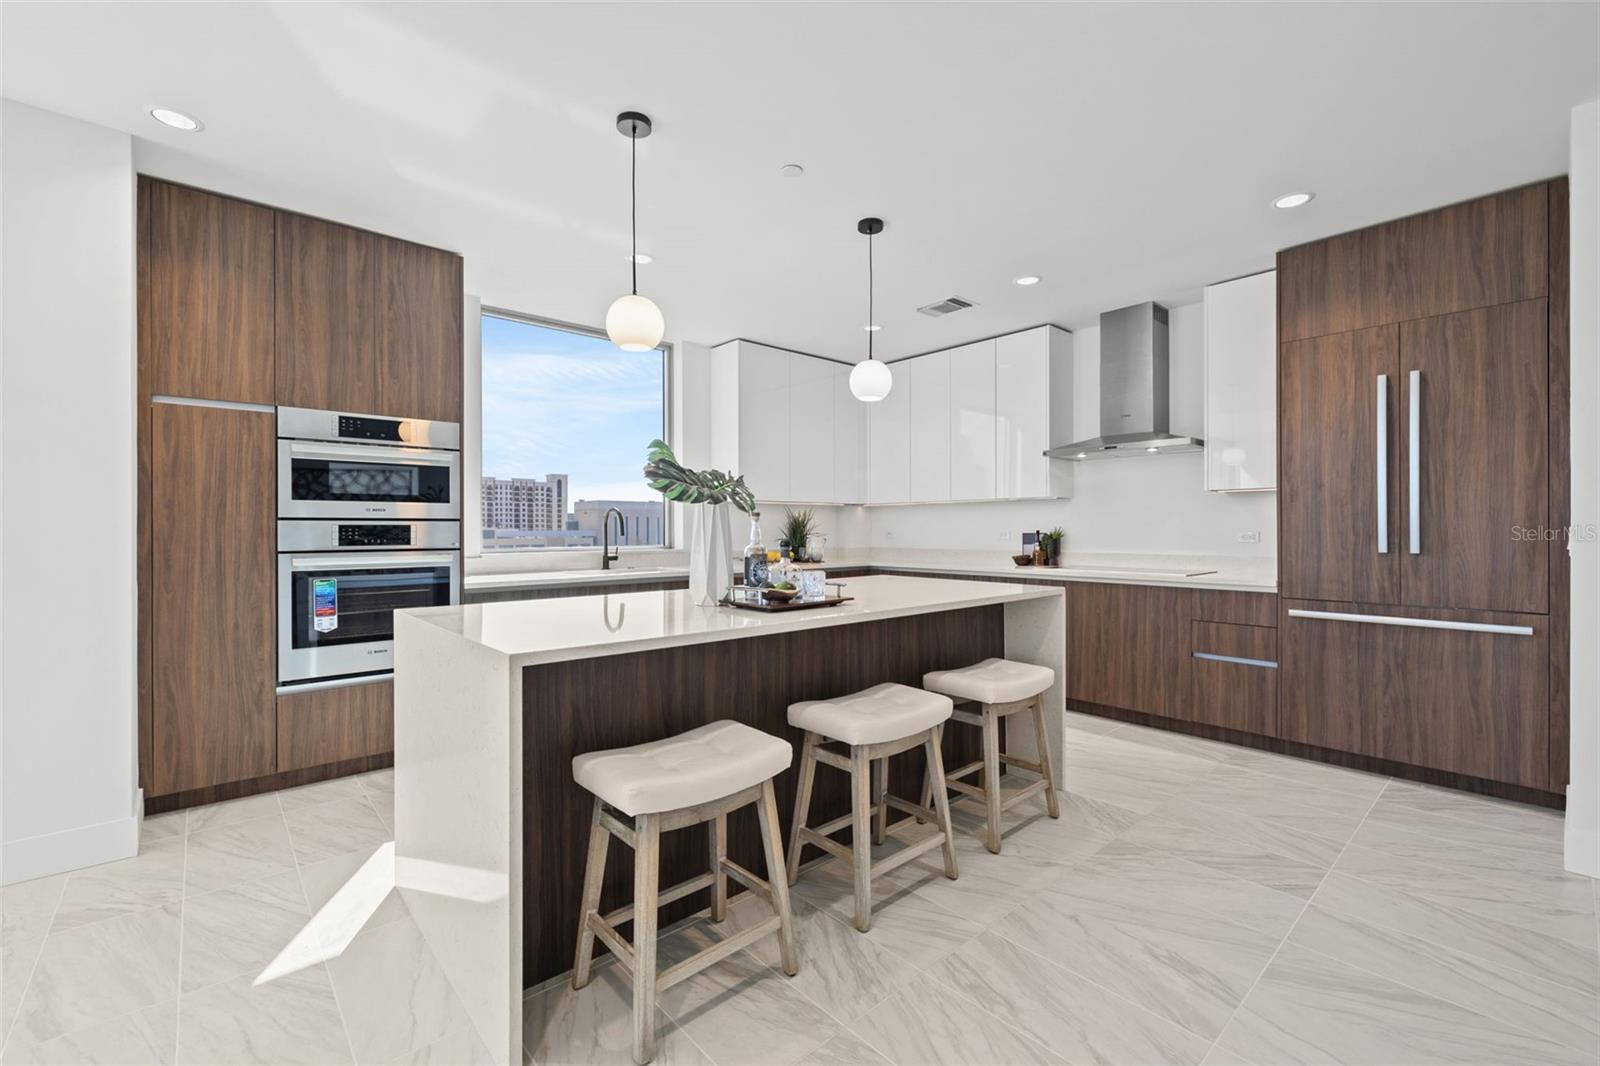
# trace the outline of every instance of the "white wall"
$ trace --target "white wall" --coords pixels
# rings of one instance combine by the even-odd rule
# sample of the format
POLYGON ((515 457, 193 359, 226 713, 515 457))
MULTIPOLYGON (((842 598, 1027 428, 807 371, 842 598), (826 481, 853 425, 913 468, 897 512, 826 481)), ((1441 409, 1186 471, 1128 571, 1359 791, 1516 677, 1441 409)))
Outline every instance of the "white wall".
POLYGON ((1567 869, 1600 878, 1600 661, 1593 652, 1600 644, 1600 548, 1594 533, 1600 526, 1600 308, 1596 308, 1600 285, 1600 100, 1575 108, 1571 117, 1570 198, 1570 290, 1572 535, 1569 539, 1571 558, 1571 692, 1570 781, 1567 793, 1565 857, 1567 869))
POLYGON ((0 879, 7 883, 134 854, 137 844, 135 648, 135 528, 134 182, 130 136, 5 100, 0 107, 0 220, 4 238, 0 268, 0 348, 0 422, 0 581, 3 585, 0 655, 0 879))
MULTIPOLYGON (((1023 530, 1064 528, 1068 552, 1134 552, 1181 555, 1230 555, 1271 558, 1276 555, 1276 493, 1218 494, 1204 491, 1204 456, 1199 453, 1086 462, 1076 465, 1074 494, 1071 500, 869 508, 870 547, 1012 551, 1023 530), (1239 543, 1238 536, 1249 531, 1259 533, 1260 543, 1239 543)), ((1204 345, 1202 305, 1198 303, 1170 308, 1169 331, 1171 432, 1203 437, 1203 367, 1204 345)), ((1074 331, 1074 438, 1083 439, 1099 433, 1099 327, 1074 331)))

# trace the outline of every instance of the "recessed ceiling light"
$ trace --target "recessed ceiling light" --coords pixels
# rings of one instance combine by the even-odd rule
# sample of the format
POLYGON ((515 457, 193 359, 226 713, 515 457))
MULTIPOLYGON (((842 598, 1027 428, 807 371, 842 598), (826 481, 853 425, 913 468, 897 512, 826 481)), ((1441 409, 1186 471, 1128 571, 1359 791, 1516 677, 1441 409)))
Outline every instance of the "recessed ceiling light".
POLYGON ((881 325, 875 324, 871 324, 863 327, 863 329, 869 332, 876 332, 881 330, 881 325))
POLYGON ((1022 286, 1031 286, 1037 284, 1042 279, 1038 276, 1026 275, 1014 279, 1015 284, 1022 286))
POLYGON ((782 176, 791 178, 803 176, 805 172, 804 168, 801 164, 795 163, 789 163, 784 165, 779 169, 782 176))
POLYGON ((183 112, 168 108, 157 106, 153 106, 147 109, 150 116, 160 123, 172 128, 188 132, 198 132, 204 128, 203 124, 196 118, 183 112))
POLYGON ((647 253, 633 253, 625 257, 630 261, 642 265, 647 265, 653 262, 653 257, 647 253))
POLYGON ((1274 207, 1281 209, 1293 208, 1304 205, 1314 199, 1316 193, 1308 192, 1295 192, 1280 197, 1274 201, 1274 207))

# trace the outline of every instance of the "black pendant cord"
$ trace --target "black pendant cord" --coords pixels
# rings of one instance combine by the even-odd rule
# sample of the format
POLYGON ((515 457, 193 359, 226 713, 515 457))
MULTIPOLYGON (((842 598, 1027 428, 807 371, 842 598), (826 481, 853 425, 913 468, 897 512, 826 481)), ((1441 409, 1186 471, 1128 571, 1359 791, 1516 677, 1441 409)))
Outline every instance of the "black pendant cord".
POLYGON ((873 253, 873 235, 869 233, 869 321, 867 325, 869 340, 869 361, 873 359, 873 344, 875 329, 873 328, 875 324, 874 297, 875 293, 874 284, 873 253))
POLYGON ((637 133, 630 137, 631 153, 631 174, 630 195, 631 213, 630 217, 631 239, 632 293, 637 296, 637 133))

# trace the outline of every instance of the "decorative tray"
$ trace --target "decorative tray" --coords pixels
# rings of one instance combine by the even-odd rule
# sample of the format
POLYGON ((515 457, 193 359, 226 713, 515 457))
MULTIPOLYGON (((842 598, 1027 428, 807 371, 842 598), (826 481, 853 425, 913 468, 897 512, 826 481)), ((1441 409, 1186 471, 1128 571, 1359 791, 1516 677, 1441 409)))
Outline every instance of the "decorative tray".
POLYGON ((820 600, 804 601, 800 600, 760 602, 747 595, 742 596, 731 594, 721 601, 720 605, 766 613, 779 613, 816 608, 834 607, 852 600, 853 596, 831 595, 820 600))

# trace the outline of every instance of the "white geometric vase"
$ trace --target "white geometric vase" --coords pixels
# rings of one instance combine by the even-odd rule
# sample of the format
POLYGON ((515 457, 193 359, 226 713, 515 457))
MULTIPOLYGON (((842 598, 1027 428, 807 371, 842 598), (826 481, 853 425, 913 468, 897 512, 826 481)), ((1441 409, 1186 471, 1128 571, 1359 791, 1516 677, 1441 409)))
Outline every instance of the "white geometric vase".
POLYGON ((732 568, 731 503, 703 504, 689 507, 688 523, 689 549, 689 591, 697 605, 714 606, 727 596, 732 586, 732 568))

